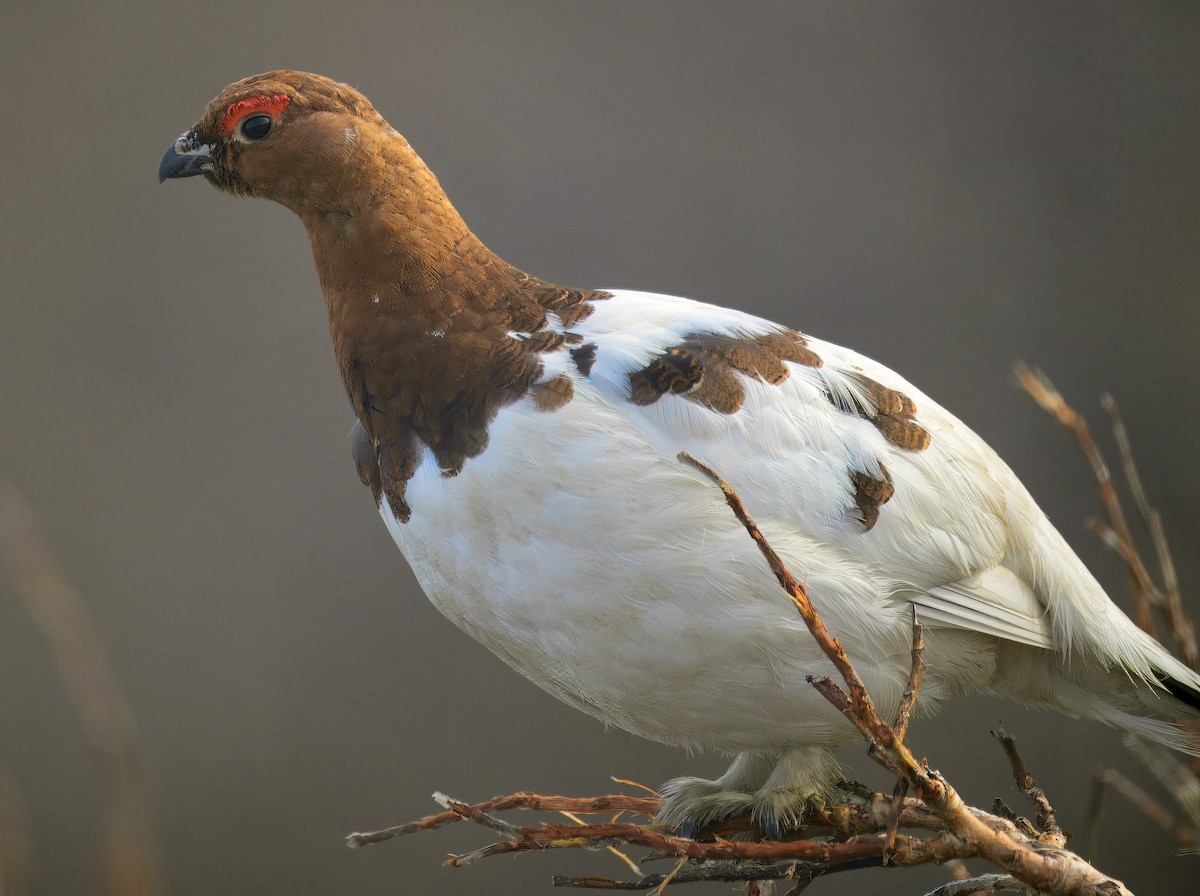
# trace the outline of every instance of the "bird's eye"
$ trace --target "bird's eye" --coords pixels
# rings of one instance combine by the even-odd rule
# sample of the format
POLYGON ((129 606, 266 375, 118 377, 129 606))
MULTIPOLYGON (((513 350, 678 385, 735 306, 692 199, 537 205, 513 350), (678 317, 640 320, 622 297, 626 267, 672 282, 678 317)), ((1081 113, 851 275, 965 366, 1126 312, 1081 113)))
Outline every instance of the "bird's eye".
POLYGON ((241 123, 241 132, 248 140, 259 140, 267 136, 271 130, 273 122, 269 115, 261 114, 249 116, 241 123))

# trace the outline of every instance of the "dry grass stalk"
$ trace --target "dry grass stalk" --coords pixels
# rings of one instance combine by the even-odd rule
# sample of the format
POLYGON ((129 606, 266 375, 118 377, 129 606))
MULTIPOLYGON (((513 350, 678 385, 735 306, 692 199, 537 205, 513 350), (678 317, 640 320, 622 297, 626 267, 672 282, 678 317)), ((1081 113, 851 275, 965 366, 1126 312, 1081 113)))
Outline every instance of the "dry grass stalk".
POLYGON ((1108 394, 1101 401, 1109 415, 1121 460, 1121 467, 1155 548, 1162 584, 1156 583, 1134 540, 1121 499, 1104 458, 1095 442, 1083 417, 1071 407, 1043 373, 1019 363, 1015 368, 1018 383, 1043 408, 1074 434, 1093 471, 1102 504, 1109 518, 1109 525, 1097 524, 1093 526, 1106 545, 1116 551, 1126 564, 1134 603, 1135 622, 1150 634, 1156 634, 1150 608, 1159 611, 1174 641, 1176 656, 1192 669, 1200 668, 1194 625, 1183 609, 1176 571, 1158 511, 1149 504, 1132 452, 1130 440, 1114 399, 1108 394))
POLYGON ((105 852, 107 891, 115 896, 156 896, 163 892, 153 818, 144 765, 137 743, 132 716, 110 667, 97 626, 84 601, 66 577, 42 535, 30 508, 12 485, 0 479, 0 568, 6 573, 19 600, 50 646, 67 696, 80 724, 100 775, 105 797, 105 852))
POLYGON ((0 896, 30 896, 33 892, 33 867, 28 812, 22 791, 17 781, 7 770, 0 768, 0 896))
MULTIPOLYGON (((1070 406, 1043 373, 1018 364, 1015 370, 1020 385, 1047 411, 1072 431, 1092 466, 1102 504, 1109 515, 1110 525, 1093 521, 1092 530, 1125 561, 1132 585, 1135 610, 1140 625, 1144 609, 1147 619, 1151 606, 1159 612, 1172 639, 1176 657, 1193 669, 1199 667, 1195 626, 1183 608, 1179 583, 1160 513, 1150 504, 1133 453, 1130 438, 1113 396, 1104 394, 1101 403, 1108 415, 1120 458, 1121 468, 1155 552, 1161 582, 1155 582, 1126 522, 1121 498, 1108 472, 1108 468, 1081 415, 1070 406)), ((1126 742, 1137 757, 1155 775, 1180 806, 1189 822, 1177 821, 1169 811, 1125 775, 1113 769, 1099 769, 1095 776, 1087 821, 1088 837, 1094 855, 1095 834, 1105 789, 1113 789, 1149 820, 1171 832, 1180 846, 1191 851, 1200 847, 1200 759, 1189 768, 1164 748, 1129 738, 1126 742)), ((1154 625, 1141 625, 1152 634, 1154 625)))

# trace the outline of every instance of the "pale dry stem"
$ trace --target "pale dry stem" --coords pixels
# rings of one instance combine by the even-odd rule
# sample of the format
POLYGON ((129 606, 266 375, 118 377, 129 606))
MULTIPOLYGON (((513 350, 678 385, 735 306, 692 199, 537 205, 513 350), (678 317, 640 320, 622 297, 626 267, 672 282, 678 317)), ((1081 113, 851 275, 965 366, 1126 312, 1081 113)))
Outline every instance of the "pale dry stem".
POLYGON ((69 582, 42 535, 30 508, 12 484, 0 479, 0 568, 6 573, 15 594, 49 644, 70 703, 78 719, 100 775, 105 795, 106 874, 109 892, 117 896, 154 896, 163 892, 153 814, 143 758, 137 743, 132 715, 109 664, 98 627, 81 595, 69 582))
MULTIPOLYGON (((1019 385, 1043 408, 1074 434, 1091 467, 1098 486, 1100 499, 1109 517, 1109 523, 1119 542, 1132 547, 1134 543, 1126 517, 1108 467, 1091 434, 1085 419, 1069 406, 1044 373, 1018 362, 1014 368, 1019 385)), ((1151 635, 1156 634, 1150 611, 1151 602, 1162 599, 1144 567, 1134 563, 1126 563, 1134 602, 1134 618, 1139 627, 1151 635)))
MULTIPOLYGON (((1129 530, 1119 496, 1098 448, 1093 442, 1081 415, 1069 406, 1043 373, 1018 364, 1015 371, 1021 386, 1046 410, 1074 433, 1092 467, 1098 485, 1100 501, 1108 513, 1110 525, 1095 521, 1090 525, 1102 542, 1122 558, 1130 575, 1136 618, 1143 629, 1153 634, 1153 625, 1149 623, 1149 606, 1159 611, 1172 637, 1176 657, 1192 669, 1199 667, 1195 625, 1183 608, 1178 578, 1159 512, 1150 504, 1133 453, 1130 438, 1113 396, 1104 394, 1101 403, 1109 417, 1124 476, 1155 550, 1161 583, 1156 583, 1129 530)), ((1177 824, 1173 830, 1178 842, 1194 849, 1200 821, 1200 759, 1188 768, 1164 752, 1146 745, 1140 750, 1134 746, 1135 755, 1155 773, 1189 816, 1193 825, 1177 824), (1169 764, 1171 772, 1162 771, 1169 764)), ((1159 805, 1119 771, 1100 770, 1095 777, 1087 824, 1089 842, 1094 844, 1095 830, 1106 787, 1113 787, 1148 817, 1155 818, 1159 805)))

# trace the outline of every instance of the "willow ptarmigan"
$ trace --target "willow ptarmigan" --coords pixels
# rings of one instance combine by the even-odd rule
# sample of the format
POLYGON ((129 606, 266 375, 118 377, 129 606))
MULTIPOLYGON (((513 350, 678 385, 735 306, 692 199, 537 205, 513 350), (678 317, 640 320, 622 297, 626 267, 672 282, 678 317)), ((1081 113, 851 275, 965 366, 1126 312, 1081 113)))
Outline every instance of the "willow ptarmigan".
POLYGON ((1200 680, 1118 610, 1005 464, 972 431, 899 376, 866 357, 748 314, 682 298, 623 290, 577 290, 554 285, 508 265, 476 239, 407 141, 353 88, 314 74, 278 70, 239 81, 222 91, 161 158, 160 179, 201 175, 224 192, 273 199, 294 211, 306 226, 327 308, 336 361, 358 421, 353 438, 357 471, 425 592, 442 613, 519 672, 560 699, 608 723, 657 741, 737 755, 718 781, 682 777, 666 785, 662 820, 685 827, 749 810, 773 833, 837 780, 834 749, 859 735, 805 680, 832 671, 752 542, 710 481, 676 457, 687 450, 729 479, 791 570, 805 580, 819 610, 883 708, 895 707, 908 678, 912 605, 927 628, 927 671, 919 703, 926 711, 949 697, 985 692, 1118 726, 1178 749, 1196 752, 1181 723, 1200 710, 1200 680))

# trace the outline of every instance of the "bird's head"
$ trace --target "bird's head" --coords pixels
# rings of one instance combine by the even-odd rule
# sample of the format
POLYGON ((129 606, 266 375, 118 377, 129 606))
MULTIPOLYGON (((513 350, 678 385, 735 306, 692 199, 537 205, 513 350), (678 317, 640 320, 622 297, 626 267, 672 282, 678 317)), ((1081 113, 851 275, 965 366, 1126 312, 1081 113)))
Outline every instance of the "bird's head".
POLYGON ((233 83, 209 102, 196 125, 179 136, 164 153, 159 166, 159 181, 201 175, 221 190, 237 195, 249 195, 276 200, 299 212, 305 202, 322 202, 332 191, 352 186, 344 181, 347 170, 355 166, 363 152, 376 155, 381 140, 407 150, 407 144, 388 125, 361 93, 349 86, 319 75, 282 69, 258 75, 233 83))

